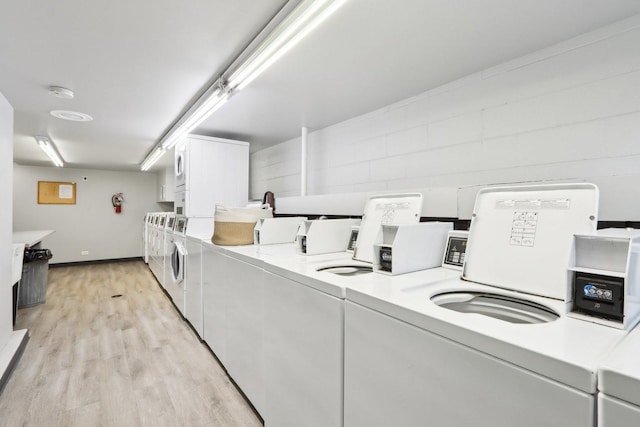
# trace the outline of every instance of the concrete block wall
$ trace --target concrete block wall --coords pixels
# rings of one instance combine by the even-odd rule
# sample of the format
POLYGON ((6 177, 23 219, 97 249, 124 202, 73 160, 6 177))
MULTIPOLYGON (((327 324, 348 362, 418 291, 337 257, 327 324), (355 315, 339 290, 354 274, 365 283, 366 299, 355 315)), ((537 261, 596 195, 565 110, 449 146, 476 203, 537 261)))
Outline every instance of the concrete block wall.
MULTIPOLYGON (((308 144, 308 195, 362 192, 391 191, 415 188, 454 187, 533 181, 590 180, 619 177, 637 181, 640 175, 640 19, 639 15, 477 73, 383 108, 323 129, 310 130, 308 144)), ((257 198, 267 189, 275 192, 277 197, 300 195, 300 137, 251 155, 251 196, 257 198)))

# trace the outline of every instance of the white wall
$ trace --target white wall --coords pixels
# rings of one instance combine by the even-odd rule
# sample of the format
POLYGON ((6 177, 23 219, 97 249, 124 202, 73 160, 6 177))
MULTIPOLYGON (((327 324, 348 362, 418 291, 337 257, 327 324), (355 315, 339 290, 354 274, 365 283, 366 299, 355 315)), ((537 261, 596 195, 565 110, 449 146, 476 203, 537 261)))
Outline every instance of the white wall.
MULTIPOLYGON (((602 193, 602 202, 623 204, 640 195, 632 193, 633 185, 619 189, 619 182, 637 182, 640 177, 640 15, 478 73, 370 113, 309 134, 308 195, 397 190, 414 188, 451 187, 548 180, 584 180, 609 183, 612 191, 602 193)), ((254 153, 251 157, 251 197, 259 197, 265 190, 273 190, 278 197, 300 195, 300 138, 254 153)), ((640 220, 640 203, 636 202, 635 218, 607 218, 640 220)))
MULTIPOLYGON (((12 190, 13 128, 13 108, 0 92, 0 200, 3 200, 3 207, 0 211, 0 360, 3 356, 3 349, 8 342, 13 330, 12 319, 12 269, 12 190)), ((3 373, 0 366, 0 378, 3 373)))
POLYGON ((142 230, 144 214, 149 211, 163 211, 167 208, 157 203, 157 174, 145 172, 128 172, 14 165, 14 231, 52 229, 56 232, 44 240, 42 246, 51 249, 54 256, 50 263, 58 263, 136 257, 142 256, 142 230), (56 181, 77 182, 76 205, 38 205, 37 200, 37 181, 56 181), (111 196, 118 192, 124 193, 124 201, 121 214, 115 214, 111 202, 111 196), (81 255, 81 251, 89 251, 89 255, 81 255))

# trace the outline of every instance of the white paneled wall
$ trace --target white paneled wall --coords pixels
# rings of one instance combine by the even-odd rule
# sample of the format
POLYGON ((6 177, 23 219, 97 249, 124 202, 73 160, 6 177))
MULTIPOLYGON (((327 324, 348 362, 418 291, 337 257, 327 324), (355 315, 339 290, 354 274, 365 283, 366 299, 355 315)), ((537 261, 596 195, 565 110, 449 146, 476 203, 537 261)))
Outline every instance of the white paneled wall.
MULTIPOLYGON (((309 133, 308 194, 312 195, 438 187, 459 187, 499 183, 547 180, 595 180, 599 177, 627 176, 638 183, 640 175, 640 15, 464 78, 370 113, 309 133)), ((251 157, 251 194, 257 198, 267 189, 275 192, 277 197, 300 195, 300 142, 298 138, 255 153, 251 157)))
POLYGON ((252 154, 250 158, 250 199, 261 199, 265 191, 272 191, 280 197, 300 194, 300 161, 301 149, 299 141, 288 141, 252 154))

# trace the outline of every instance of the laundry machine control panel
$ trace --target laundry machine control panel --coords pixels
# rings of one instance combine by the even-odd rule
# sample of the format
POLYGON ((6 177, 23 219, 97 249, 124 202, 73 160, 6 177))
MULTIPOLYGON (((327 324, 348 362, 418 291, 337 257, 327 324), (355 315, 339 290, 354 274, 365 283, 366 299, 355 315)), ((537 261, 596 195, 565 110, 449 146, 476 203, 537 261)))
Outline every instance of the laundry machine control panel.
POLYGON ((460 230, 453 230, 449 232, 445 249, 444 258, 443 256, 442 266, 451 269, 462 270, 465 260, 466 251, 469 232, 460 230))
POLYGON ((611 320, 622 321, 624 316, 624 278, 620 277, 614 277, 585 273, 577 273, 574 278, 573 288, 574 296, 574 310, 587 314, 611 320))
POLYGON ((354 252, 358 236, 359 230, 359 226, 353 226, 351 230, 351 234, 350 235, 349 240, 346 251, 352 253, 354 252))

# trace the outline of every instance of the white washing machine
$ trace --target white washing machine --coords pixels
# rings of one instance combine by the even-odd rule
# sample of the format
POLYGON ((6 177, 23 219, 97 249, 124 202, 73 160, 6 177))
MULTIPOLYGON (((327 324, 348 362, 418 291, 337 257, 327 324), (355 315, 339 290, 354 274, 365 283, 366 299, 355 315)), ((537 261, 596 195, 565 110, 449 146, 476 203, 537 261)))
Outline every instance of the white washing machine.
MULTIPOLYGON (((343 426, 344 369, 345 290, 351 288, 357 289, 374 283, 389 284, 391 280, 389 276, 372 272, 370 263, 352 260, 351 253, 346 252, 307 256, 294 253, 296 247, 283 245, 257 247, 258 254, 265 262, 264 267, 267 272, 264 285, 264 355, 265 408, 263 416, 267 425, 343 426)), ((460 276, 460 255, 454 263, 446 259, 443 265, 454 268, 436 268, 421 272, 424 280, 435 281, 449 280, 460 276)), ((411 275, 394 276, 395 283, 400 283, 411 275)), ((466 238, 465 232, 459 232, 454 235, 459 241, 466 238)), ((245 249, 239 247, 228 250, 238 252, 245 249)))
POLYGON ((626 332, 567 316, 570 291, 568 267, 572 252, 573 235, 594 232, 597 224, 598 190, 590 184, 563 184, 559 185, 492 188, 480 192, 474 210, 462 279, 434 279, 428 270, 346 288, 344 425, 385 426, 389 425, 482 426, 533 426, 594 427, 596 422, 597 369, 603 359, 626 332))
POLYGON ((598 374, 598 387, 600 392, 598 396, 598 427, 635 427, 640 426, 640 364, 638 360, 640 353, 640 327, 636 327, 614 350, 600 367, 598 374))
POLYGON ((149 245, 148 247, 149 224, 151 216, 151 212, 145 214, 143 225, 142 235, 143 255, 143 260, 147 265, 149 261, 149 245))
POLYGON ((213 233, 213 226, 214 222, 213 218, 189 218, 188 226, 186 235, 187 269, 185 292, 185 317, 197 333, 202 340, 204 336, 203 329, 203 299, 202 276, 202 241, 206 239, 210 241, 213 233))
POLYGON ((156 213, 153 217, 153 224, 150 230, 151 231, 150 242, 150 259, 149 266, 152 272, 160 284, 162 282, 163 272, 162 256, 163 232, 166 215, 165 213, 156 213))
POLYGON ((161 286, 166 290, 168 285, 167 282, 171 280, 171 264, 170 259, 173 248, 173 244, 174 238, 173 229, 175 221, 175 215, 169 212, 166 216, 165 225, 162 231, 163 236, 162 241, 162 247, 160 251, 160 256, 162 267, 162 279, 160 282, 161 286))
POLYGON ((146 261, 148 265, 149 264, 153 252, 154 236, 156 225, 155 225, 157 213, 155 212, 148 212, 147 215, 145 238, 146 261))
POLYGON ((187 261, 186 242, 186 233, 188 218, 181 216, 176 216, 173 232, 173 245, 171 251, 170 263, 171 269, 171 278, 167 282, 167 290, 174 304, 177 308, 182 316, 184 316, 185 310, 185 285, 187 261))

